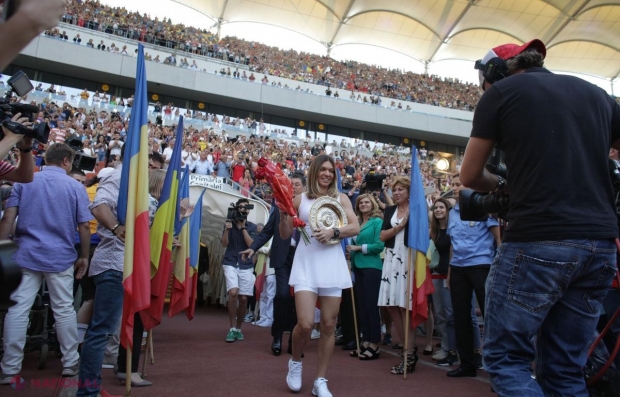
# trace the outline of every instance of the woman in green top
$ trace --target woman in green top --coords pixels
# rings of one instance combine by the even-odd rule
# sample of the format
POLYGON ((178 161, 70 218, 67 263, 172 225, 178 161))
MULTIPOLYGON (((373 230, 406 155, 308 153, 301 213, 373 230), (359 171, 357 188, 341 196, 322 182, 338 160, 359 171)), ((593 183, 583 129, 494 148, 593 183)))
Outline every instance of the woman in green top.
MULTIPOLYGON (((360 360, 370 360, 378 358, 380 352, 379 347, 381 340, 381 324, 379 308, 377 304, 379 294, 383 264, 380 255, 384 248, 384 244, 379 238, 382 227, 383 216, 378 204, 371 194, 363 194, 357 197, 355 210, 360 224, 360 232, 351 245, 347 246, 355 276, 354 293, 359 311, 358 316, 360 327, 360 331, 363 335, 363 341, 359 357, 360 360)), ((358 352, 352 352, 351 356, 356 357, 358 352)))

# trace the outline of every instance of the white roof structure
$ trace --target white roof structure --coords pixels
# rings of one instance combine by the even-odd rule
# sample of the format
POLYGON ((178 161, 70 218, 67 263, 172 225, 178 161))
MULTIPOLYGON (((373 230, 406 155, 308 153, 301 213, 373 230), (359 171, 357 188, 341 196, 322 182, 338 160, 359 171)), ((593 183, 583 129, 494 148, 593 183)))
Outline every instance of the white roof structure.
POLYGON ((398 52, 418 61, 423 65, 448 60, 464 60, 473 61, 482 57, 486 51, 498 45, 508 43, 523 43, 535 38, 541 39, 548 47, 545 65, 552 70, 586 74, 614 80, 620 77, 620 0, 222 0, 172 0, 208 16, 223 27, 229 24, 265 24, 279 27, 302 34, 332 49, 355 45, 380 47, 398 52))

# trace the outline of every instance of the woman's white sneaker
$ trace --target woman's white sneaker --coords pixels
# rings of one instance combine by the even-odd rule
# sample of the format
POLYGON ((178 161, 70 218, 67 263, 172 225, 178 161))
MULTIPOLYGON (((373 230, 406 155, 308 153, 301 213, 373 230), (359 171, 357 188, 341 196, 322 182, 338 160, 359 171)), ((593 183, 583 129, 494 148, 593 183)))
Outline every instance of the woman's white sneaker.
MULTIPOLYGON (((291 358, 288 365, 289 369, 286 380, 288 386, 290 390, 294 392, 298 392, 301 388, 302 382, 302 362, 293 361, 291 358)), ((331 394, 328 395, 331 396, 331 394)))
POLYGON ((333 397, 327 386, 327 379, 323 378, 319 378, 314 381, 312 392, 313 396, 324 397, 333 397))

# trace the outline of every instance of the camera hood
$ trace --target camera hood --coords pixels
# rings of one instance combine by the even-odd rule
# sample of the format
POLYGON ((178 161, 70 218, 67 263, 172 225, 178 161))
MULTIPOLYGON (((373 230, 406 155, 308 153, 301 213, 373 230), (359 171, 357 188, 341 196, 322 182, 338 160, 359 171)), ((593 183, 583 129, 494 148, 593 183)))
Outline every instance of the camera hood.
POLYGON ((459 194, 459 202, 460 216, 462 221, 485 221, 488 219, 488 215, 482 204, 483 198, 485 194, 477 192, 471 189, 462 189, 459 194))

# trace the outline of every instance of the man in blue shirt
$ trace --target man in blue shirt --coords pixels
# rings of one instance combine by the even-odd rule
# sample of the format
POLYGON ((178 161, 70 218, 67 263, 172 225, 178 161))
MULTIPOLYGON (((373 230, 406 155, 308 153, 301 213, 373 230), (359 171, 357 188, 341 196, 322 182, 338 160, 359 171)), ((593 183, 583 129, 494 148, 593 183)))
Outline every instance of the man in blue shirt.
POLYGON ((450 377, 475 377, 478 365, 474 360, 474 335, 472 325, 472 295, 474 291, 483 316, 485 307, 485 284, 495 253, 495 244, 499 247, 500 241, 498 221, 490 216, 486 222, 462 221, 458 201, 460 191, 462 187, 459 176, 455 176, 452 180, 452 187, 457 203, 450 212, 447 232, 450 236, 452 245, 452 255, 448 277, 453 307, 456 341, 461 363, 459 368, 446 374, 450 377))
POLYGON ((226 249, 222 263, 228 295, 228 310, 231 327, 226 337, 226 341, 230 343, 244 339, 241 329, 247 306, 247 297, 254 294, 255 277, 253 273, 254 264, 252 259, 239 254, 249 248, 257 234, 257 226, 251 222, 247 221, 247 216, 250 211, 248 199, 240 198, 235 205, 236 215, 235 219, 227 219, 221 242, 226 249))
POLYGON ((14 238, 19 247, 13 259, 22 267, 22 281, 17 290, 12 293, 11 299, 17 303, 8 310, 4 325, 4 352, 0 384, 9 384, 12 377, 18 375, 21 370, 29 313, 44 278, 49 291, 55 322, 55 327, 62 355, 63 376, 76 376, 79 364, 76 314, 73 305, 74 267, 79 279, 84 275, 88 266, 90 239, 89 221, 94 218, 88 209, 89 199, 83 186, 66 174, 71 170, 75 152, 66 144, 56 143, 46 151, 45 156, 47 166, 42 172, 35 174, 33 182, 26 184, 15 184, 0 224, 0 239, 7 239, 13 224, 18 215, 14 238), (74 246, 76 229, 80 236, 79 255, 74 246))

